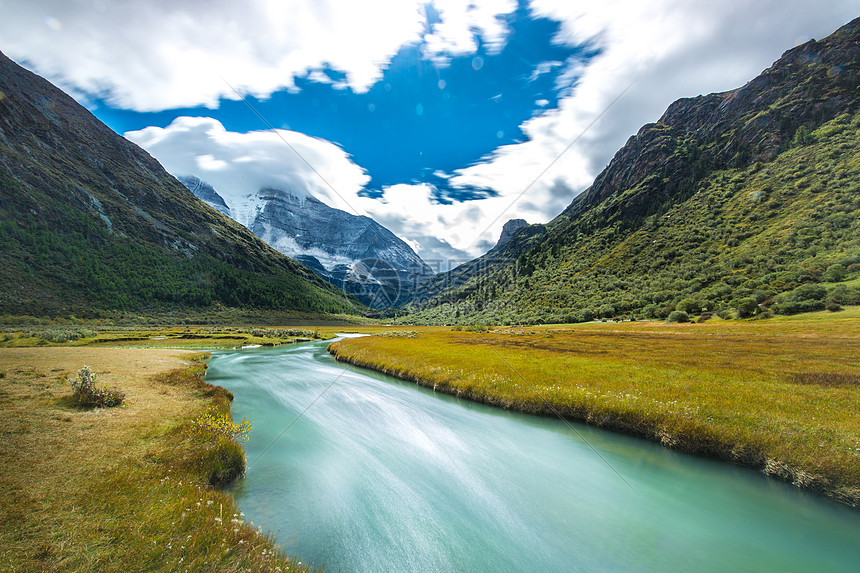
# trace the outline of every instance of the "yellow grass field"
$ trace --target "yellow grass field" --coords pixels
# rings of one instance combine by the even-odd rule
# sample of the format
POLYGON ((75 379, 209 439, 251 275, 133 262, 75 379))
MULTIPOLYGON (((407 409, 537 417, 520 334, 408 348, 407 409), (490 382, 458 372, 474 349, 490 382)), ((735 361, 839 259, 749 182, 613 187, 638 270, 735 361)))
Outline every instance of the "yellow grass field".
POLYGON ((300 571, 306 570, 279 553, 272 541, 244 521, 229 496, 207 485, 201 473, 201 459, 211 447, 211 441, 189 432, 191 420, 212 404, 227 403, 226 392, 204 383, 198 376, 203 370, 202 354, 182 350, 51 347, 53 348, 0 348, 0 400, 4 419, 0 428, 0 498, 0 561, 5 571, 229 571, 300 571), (98 383, 118 387, 126 393, 126 404, 117 408, 81 410, 71 404, 68 378, 85 364, 96 372, 98 383))

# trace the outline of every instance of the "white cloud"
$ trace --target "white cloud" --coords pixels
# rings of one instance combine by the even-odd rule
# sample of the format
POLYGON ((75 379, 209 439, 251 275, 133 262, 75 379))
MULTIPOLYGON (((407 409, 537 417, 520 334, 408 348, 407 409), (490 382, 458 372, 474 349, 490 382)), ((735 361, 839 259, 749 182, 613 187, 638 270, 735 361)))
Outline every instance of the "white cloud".
POLYGON ((508 32, 507 27, 500 18, 501 15, 513 12, 518 6, 515 0, 487 0, 469 3, 458 0, 433 0, 433 6, 439 14, 441 22, 435 24, 432 32, 424 37, 424 53, 443 66, 454 56, 474 53, 478 47, 475 35, 480 37, 487 52, 491 54, 498 53, 503 48, 508 32))
POLYGON ((201 117, 178 117, 167 128, 152 127, 126 133, 125 137, 141 146, 160 161, 169 172, 175 175, 195 175, 213 186, 231 208, 237 208, 244 202, 246 196, 266 187, 289 190, 299 195, 310 194, 330 205, 354 213, 361 209, 358 205, 358 193, 369 180, 369 176, 353 162, 345 151, 330 142, 288 130, 260 131, 245 133, 228 132, 216 119, 201 117))
MULTIPOLYGON (((4 3, 0 27, 3 52, 16 61, 22 61, 83 101, 92 95, 104 96, 114 107, 145 111, 202 105, 214 107, 220 98, 238 99, 234 90, 263 98, 280 89, 295 87, 294 77, 304 77, 331 82, 318 71, 326 66, 344 72, 347 78, 336 86, 365 91, 381 77, 382 71, 401 46, 419 42, 426 26, 424 0, 377 0, 371 3, 348 0, 187 0, 176 2, 94 2, 90 0, 12 0, 4 3)), ((436 0, 442 18, 433 35, 430 50, 432 56, 474 50, 476 32, 490 48, 502 46, 507 29, 496 16, 516 8, 514 0, 491 0, 471 6, 458 0, 436 0)))

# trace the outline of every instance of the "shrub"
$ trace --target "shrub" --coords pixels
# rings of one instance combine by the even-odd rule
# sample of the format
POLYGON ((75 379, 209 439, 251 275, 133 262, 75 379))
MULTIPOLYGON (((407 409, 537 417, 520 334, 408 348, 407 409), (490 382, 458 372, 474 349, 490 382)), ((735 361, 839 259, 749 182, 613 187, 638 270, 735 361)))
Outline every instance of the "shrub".
POLYGON ((202 461, 204 474, 209 484, 215 486, 222 486, 230 484, 244 474, 246 466, 246 459, 242 447, 235 441, 224 436, 219 436, 216 443, 204 456, 202 461))
POLYGON ((252 427, 248 419, 243 417, 242 421, 237 423, 233 421, 229 413, 222 412, 214 407, 209 407, 206 412, 202 414, 193 420, 194 427, 199 431, 213 435, 220 436, 239 442, 245 442, 252 427))
POLYGON ((823 276, 824 280, 828 282, 840 282, 844 280, 847 275, 847 270, 845 266, 841 264, 837 263, 828 267, 823 276))
POLYGON ((736 303, 737 312, 739 318, 746 318, 754 315, 758 308, 758 304, 754 298, 741 298, 736 303))
POLYGON ((586 308, 579 313, 577 317, 577 322, 590 322, 594 320, 594 313, 592 309, 586 308))
POLYGON ((100 387, 96 386, 95 375, 88 366, 85 366, 78 371, 78 378, 69 380, 73 390, 73 399, 76 404, 83 407, 113 407, 121 405, 125 399, 125 394, 117 388, 100 387))
POLYGON ((796 313, 817 311, 825 308, 825 299, 827 292, 825 288, 819 285, 811 284, 803 284, 789 292, 781 294, 774 298, 775 302, 772 308, 777 314, 792 314, 796 313))
POLYGON ((616 314, 616 307, 611 304, 603 304, 598 310, 598 316, 602 318, 613 318, 616 314))
POLYGON ((668 316, 666 320, 667 323, 684 323, 689 322, 689 315, 683 311, 676 310, 671 312, 668 316))
POLYGON ((645 305, 642 309, 642 315, 646 318, 657 318, 657 313, 658 305, 653 303, 645 305))
POLYGON ((701 312, 704 303, 700 300, 692 298, 685 298, 680 301, 676 306, 676 310, 685 312, 689 314, 697 314, 701 312))
POLYGON ((202 460, 203 472, 211 486, 221 486, 229 484, 244 474, 246 463, 245 455, 240 443, 246 441, 249 433, 252 428, 250 421, 243 417, 242 421, 237 423, 232 420, 229 413, 220 410, 211 405, 206 411, 192 421, 192 427, 206 436, 214 438, 214 443, 208 449, 202 460))
POLYGON ((76 341, 82 338, 88 338, 96 336, 98 333, 92 330, 84 328, 55 328, 33 333, 32 336, 44 341, 63 344, 64 343, 76 341))

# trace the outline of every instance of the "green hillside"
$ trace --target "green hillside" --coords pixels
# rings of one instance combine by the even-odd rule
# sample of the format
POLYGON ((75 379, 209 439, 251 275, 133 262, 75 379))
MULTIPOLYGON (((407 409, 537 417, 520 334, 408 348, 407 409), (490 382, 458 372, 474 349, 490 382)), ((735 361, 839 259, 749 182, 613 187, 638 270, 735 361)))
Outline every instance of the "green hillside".
POLYGON ((294 261, 274 251, 241 226, 198 200, 145 152, 109 129, 63 92, 0 54, 0 241, 3 263, 0 267, 0 314, 67 316, 95 316, 101 310, 155 311, 231 307, 325 313, 357 312, 352 300, 294 261))
POLYGON ((787 52, 774 66, 739 90, 677 101, 656 124, 647 125, 623 147, 591 187, 576 199, 565 212, 545 226, 535 225, 519 231, 507 246, 429 283, 424 300, 414 303, 415 321, 514 323, 570 322, 617 317, 667 318, 675 310, 689 315, 725 311, 744 316, 794 313, 860 303, 860 67, 860 29, 856 20, 822 42, 813 41, 787 52))

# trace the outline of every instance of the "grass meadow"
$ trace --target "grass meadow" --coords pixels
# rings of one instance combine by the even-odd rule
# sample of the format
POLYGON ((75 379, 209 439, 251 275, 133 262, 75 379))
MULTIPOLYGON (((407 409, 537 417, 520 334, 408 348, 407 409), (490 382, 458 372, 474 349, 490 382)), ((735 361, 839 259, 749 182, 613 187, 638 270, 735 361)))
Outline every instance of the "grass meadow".
POLYGON ((339 359, 377 370, 444 392, 525 413, 563 417, 651 439, 673 448, 753 467, 778 478, 854 506, 860 505, 860 308, 852 307, 839 313, 817 313, 760 321, 710 321, 700 324, 667 324, 660 322, 629 322, 495 329, 485 332, 445 329, 419 329, 407 334, 346 339, 332 343, 329 348, 339 359))
POLYGON ((179 350, 118 348, 37 347, 33 348, 0 348, 0 401, 4 417, 0 430, 0 497, 0 563, 10 571, 307 571, 305 567, 283 555, 270 538, 244 519, 229 495, 209 485, 227 455, 241 446, 195 428, 195 418, 213 410, 229 413, 229 392, 203 382, 205 354, 179 350), (68 380, 83 364, 90 365, 100 383, 121 388, 126 393, 125 405, 113 408, 79 409, 73 405, 68 380))

